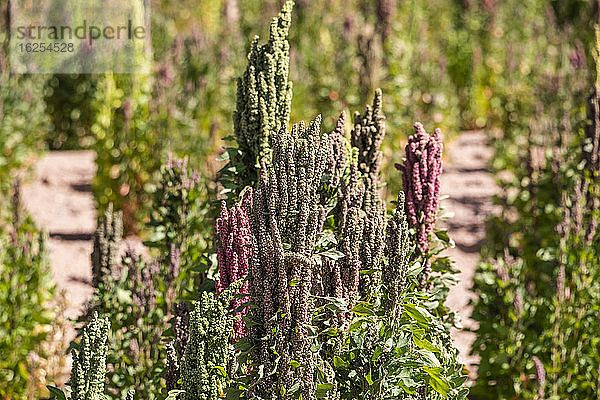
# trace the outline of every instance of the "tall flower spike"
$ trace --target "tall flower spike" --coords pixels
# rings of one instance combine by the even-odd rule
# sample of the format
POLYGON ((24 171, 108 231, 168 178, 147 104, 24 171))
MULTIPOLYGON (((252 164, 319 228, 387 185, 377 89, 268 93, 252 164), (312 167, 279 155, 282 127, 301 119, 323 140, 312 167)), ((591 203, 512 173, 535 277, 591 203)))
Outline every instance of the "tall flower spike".
POLYGON ((532 359, 534 363, 535 367, 536 378, 537 384, 537 399, 545 399, 546 372, 542 362, 537 356, 533 356, 532 359))
POLYGON ((109 331, 110 325, 108 318, 102 319, 98 318, 97 313, 94 313, 92 320, 84 329, 81 341, 79 345, 79 351, 72 350, 73 361, 70 386, 72 390, 71 400, 101 400, 103 396, 105 381, 108 331, 109 331))
POLYGON ((588 172, 589 176, 589 182, 585 179, 585 186, 591 185, 591 192, 587 186, 581 191, 587 196, 586 213, 592 216, 589 221, 586 231, 585 239, 588 244, 592 242, 598 228, 598 221, 594 214, 600 211, 600 28, 597 24, 595 28, 596 40, 596 47, 594 51, 594 58, 596 66, 596 80, 592 92, 587 100, 587 117, 588 123, 585 128, 585 139, 582 148, 582 155, 585 162, 585 168, 588 172))
POLYGON ((237 281, 221 294, 218 300, 214 293, 203 292, 200 301, 194 302, 194 307, 189 317, 189 327, 190 337, 185 349, 185 356, 181 363, 181 377, 182 387, 186 392, 186 400, 205 400, 223 398, 226 387, 226 380, 222 372, 226 370, 232 349, 229 342, 232 329, 232 319, 227 311, 227 307, 232 296, 241 287, 241 281, 237 281))
POLYGON ((173 390, 178 388, 178 382, 180 378, 180 371, 179 360, 176 354, 175 349, 172 342, 166 343, 166 354, 167 356, 165 361, 166 369, 166 373, 165 378, 167 391, 173 390))
MULTIPOLYGON (((289 44, 287 38, 291 21, 291 14, 294 2, 289 0, 284 5, 278 17, 273 19, 271 23, 268 43, 259 46, 259 38, 255 37, 252 43, 247 66, 243 75, 238 81, 236 109, 233 116, 235 138, 246 158, 244 164, 255 166, 256 161, 265 157, 270 163, 269 137, 272 132, 277 132, 282 128, 286 129, 289 122, 292 93, 292 84, 289 80, 289 44)), ((244 181, 244 186, 252 182, 244 181)))
MULTIPOLYGON (((326 179, 323 186, 327 190, 322 193, 322 197, 331 196, 338 188, 345 172, 347 161, 347 153, 345 135, 345 112, 342 112, 337 121, 335 129, 329 134, 329 151, 325 171, 326 179)), ((325 200, 323 197, 322 202, 325 200)))
POLYGON ((160 268, 156 260, 146 263, 141 256, 137 254, 133 248, 129 247, 125 255, 122 260, 122 271, 128 270, 127 275, 132 295, 132 304, 135 308, 138 319, 151 312, 156 307, 156 287, 154 279, 160 272, 160 268))
MULTIPOLYGON (((248 188, 244 193, 239 204, 234 205, 231 209, 227 209, 225 201, 222 202, 221 212, 215 223, 215 232, 219 240, 217 247, 219 271, 219 278, 216 284, 216 289, 219 294, 233 283, 247 275, 252 254, 252 234, 250 230, 249 214, 252 208, 252 189, 248 188)), ((236 317, 234 323, 234 339, 246 336, 246 328, 242 316, 247 312, 247 308, 236 312, 236 317)), ((234 310, 248 301, 247 296, 234 298, 229 307, 234 310)), ((248 294, 248 284, 246 281, 240 289, 240 294, 248 294)))
POLYGON ((406 196, 406 209, 409 225, 415 229, 417 233, 416 241, 420 252, 424 257, 429 251, 429 235, 434 230, 439 203, 440 177, 442 170, 442 142, 440 129, 436 129, 432 137, 427 133, 421 123, 414 123, 415 134, 410 136, 405 149, 406 155, 404 165, 396 164, 396 168, 402 171, 403 190, 406 196))
POLYGON ((385 117, 382 111, 382 93, 380 89, 376 89, 372 105, 366 107, 363 115, 355 111, 354 120, 354 127, 351 133, 351 143, 357 150, 357 161, 364 185, 364 197, 362 203, 362 208, 365 212, 364 230, 360 249, 362 269, 374 271, 373 273, 361 275, 360 280, 360 292, 363 297, 371 296, 373 288, 377 286, 381 278, 380 270, 383 262, 384 239, 385 233, 385 208, 379 193, 380 179, 380 172, 383 155, 380 147, 385 135, 385 117))
POLYGON ((189 340, 189 329, 188 327, 189 315, 191 311, 191 306, 189 302, 186 301, 175 304, 172 326, 173 332, 175 339, 175 346, 178 356, 180 359, 184 357, 185 348, 189 340))
POLYGON ((411 240, 409 234, 408 224, 405 212, 405 196, 402 190, 399 194, 397 207, 392 216, 387 222, 386 233, 386 243, 385 252, 388 262, 384 265, 383 272, 383 282, 387 292, 386 305, 387 311, 395 316, 396 307, 398 303, 401 291, 405 289, 407 272, 411 254, 414 248, 411 240))
POLYGON ((404 161, 404 165, 396 164, 396 168, 402 171, 403 190, 406 196, 406 209, 409 225, 415 229, 417 247, 422 257, 427 257, 424 269, 420 276, 421 284, 424 288, 431 272, 431 263, 428 255, 430 248, 429 236, 433 231, 435 225, 439 203, 440 177, 442 170, 442 146, 441 131, 437 128, 432 136, 427 133, 422 124, 418 122, 414 124, 415 134, 410 136, 405 149, 406 157, 404 161))
POLYGON ((105 275, 110 274, 115 272, 119 261, 118 257, 123 233, 122 212, 113 212, 113 205, 109 204, 103 218, 98 221, 98 225, 94 234, 93 251, 91 255, 92 271, 92 283, 95 288, 101 283, 105 275))
POLYGON ((260 178, 254 196, 251 226, 254 237, 249 279, 250 295, 256 307, 252 311, 252 317, 257 324, 252 327, 250 337, 254 344, 254 358, 264 366, 264 370, 277 372, 260 380, 253 388, 255 395, 260 397, 272 393, 274 387, 282 387, 288 391, 295 386, 304 398, 314 398, 316 387, 314 379, 315 354, 309 351, 314 341, 308 331, 314 307, 310 297, 316 261, 314 257, 317 235, 322 229, 326 213, 318 189, 324 176, 330 149, 327 135, 320 134, 320 115, 308 127, 303 123, 295 124, 289 133, 282 128, 277 135, 271 136, 272 164, 261 161, 260 178), (293 359, 301 365, 294 369, 290 363, 293 359))
POLYGON ((337 261, 340 265, 340 274, 343 294, 348 300, 351 308, 359 298, 359 289, 361 262, 361 256, 360 252, 365 228, 365 219, 360 217, 360 209, 356 207, 352 207, 348 210, 346 223, 342 231, 339 246, 339 250, 346 256, 342 259, 337 261))
POLYGON ((376 88, 372 106, 367 106, 363 115, 356 111, 354 115, 354 127, 351 133, 351 146, 358 148, 358 167, 365 181, 366 191, 377 188, 379 184, 381 166, 383 155, 380 147, 385 136, 385 117, 382 111, 382 90, 376 88))

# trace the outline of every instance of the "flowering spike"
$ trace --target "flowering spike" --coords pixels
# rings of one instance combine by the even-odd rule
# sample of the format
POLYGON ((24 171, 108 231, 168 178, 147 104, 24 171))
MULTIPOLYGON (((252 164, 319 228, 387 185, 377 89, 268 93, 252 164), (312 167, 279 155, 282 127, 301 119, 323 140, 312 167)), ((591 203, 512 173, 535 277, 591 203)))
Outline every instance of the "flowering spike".
POLYGON ((111 202, 108 206, 103 218, 99 219, 97 228, 94 234, 93 251, 91 255, 92 271, 92 283, 94 287, 98 287, 106 275, 116 272, 118 264, 118 257, 121 244, 123 231, 122 212, 113 212, 113 206, 111 202))
POLYGON ((234 130, 237 143, 245 154, 247 165, 254 165, 257 159, 270 158, 269 137, 273 132, 277 132, 282 128, 287 128, 289 122, 292 92, 292 84, 289 80, 289 44, 287 38, 291 21, 291 14, 294 2, 289 0, 284 5, 278 17, 272 20, 268 42, 260 46, 257 37, 253 40, 248 58, 248 64, 242 77, 238 79, 237 100, 236 109, 234 113, 234 130))
POLYGON ((272 392, 272 388, 278 386, 287 390, 296 385, 303 398, 314 398, 316 387, 314 380, 315 366, 317 355, 309 350, 314 342, 307 328, 310 324, 314 306, 310 297, 314 273, 316 267, 315 252, 317 236, 321 231, 326 212, 318 189, 331 156, 328 135, 321 135, 319 116, 307 126, 303 123, 295 124, 289 132, 282 128, 278 134, 270 136, 270 146, 272 150, 272 163, 261 162, 260 178, 254 196, 251 229, 254 237, 249 277, 249 292, 256 307, 252 312, 252 318, 257 324, 251 328, 250 337, 254 344, 255 358, 263 365, 265 370, 277 372, 261 379, 253 389, 257 397, 272 392), (300 364, 296 369, 291 366, 292 359, 300 364))
POLYGON ((425 256, 429 251, 429 236, 432 232, 435 225, 439 202, 440 178, 442 171, 442 142, 440 129, 436 129, 432 137, 427 133, 422 124, 417 122, 414 126, 415 134, 410 136, 405 149, 406 155, 404 165, 396 164, 396 168, 402 171, 403 188, 406 196, 406 209, 409 225, 417 230, 417 246, 421 254, 425 256))
POLYGON ((108 332, 110 328, 110 324, 108 318, 100 319, 95 312, 92 321, 84 328, 81 341, 79 345, 79 351, 72 350, 73 361, 70 386, 72 390, 71 400, 101 400, 103 397, 105 381, 108 332))
MULTIPOLYGON (((234 282, 247 276, 252 255, 252 236, 248 214, 252 208, 252 189, 248 188, 242 195, 240 203, 227 210, 226 202, 222 201, 221 212, 215 224, 215 232, 218 238, 217 252, 219 269, 219 278, 216 283, 216 289, 219 294, 234 282)), ((246 329, 242 317, 246 312, 248 308, 236 312, 236 317, 234 323, 234 339, 246 336, 246 329)), ((230 307, 235 310, 241 305, 247 302, 249 298, 245 297, 237 297, 232 300, 230 307)), ((248 283, 244 282, 240 290, 240 294, 248 294, 248 283)))

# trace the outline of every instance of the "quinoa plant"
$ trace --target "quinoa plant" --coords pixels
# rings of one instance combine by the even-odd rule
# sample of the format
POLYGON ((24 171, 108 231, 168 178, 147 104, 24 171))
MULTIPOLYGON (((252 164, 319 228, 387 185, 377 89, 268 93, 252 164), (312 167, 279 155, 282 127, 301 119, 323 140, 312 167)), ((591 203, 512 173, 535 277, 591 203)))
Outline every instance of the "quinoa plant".
POLYGON ((539 101, 537 118, 529 122, 529 141, 517 163, 503 165, 513 173, 513 179, 502 183, 505 187, 516 188, 510 199, 499 199, 509 206, 504 213, 492 220, 488 251, 492 259, 482 265, 476 275, 474 289, 479 298, 475 303, 473 317, 480 322, 473 350, 482 359, 473 393, 479 398, 510 398, 516 396, 527 398, 595 398, 600 360, 598 354, 597 329, 598 310, 588 305, 597 303, 598 247, 597 221, 598 213, 597 165, 592 154, 597 152, 596 82, 587 101, 587 119, 584 113, 582 89, 586 83, 585 65, 575 60, 562 48, 550 81, 546 75, 536 86, 539 101))
MULTIPOLYGON (((12 193, 0 193, 0 197, 7 200, 1 207, 0 221, 0 305, 2 312, 0 319, 0 398, 20 398, 24 396, 41 396, 36 392, 27 393, 28 386, 33 382, 30 360, 32 356, 44 358, 43 346, 47 339, 56 310, 51 305, 55 292, 48 261, 45 235, 38 231, 32 219, 23 212, 20 194, 20 181, 13 185, 12 193)), ((50 375, 49 379, 56 378, 50 375)))
POLYGON ((238 79, 238 87, 236 109, 233 115, 235 139, 239 149, 233 152, 232 165, 239 165, 240 169, 233 172, 239 179, 241 187, 254 183, 257 178, 252 172, 257 162, 264 157, 269 161, 269 137, 272 132, 277 132, 282 128, 286 129, 289 122, 292 92, 292 84, 289 80, 289 45, 287 37, 291 20, 293 1, 286 1, 278 17, 273 19, 270 26, 269 41, 265 44, 259 46, 259 37, 254 37, 248 59, 248 64, 242 77, 238 79))
MULTIPOLYGON (((75 345, 71 352, 73 359, 71 374, 70 384, 70 400, 100 400, 105 398, 106 363, 108 348, 108 335, 110 328, 110 324, 107 318, 99 318, 98 314, 94 313, 93 317, 87 325, 83 328, 80 342, 75 345)), ((48 386, 52 399, 65 400, 66 396, 64 392, 56 387, 48 386)))
POLYGON ((181 362, 181 379, 182 387, 185 392, 185 398, 189 400, 206 400, 223 398, 228 384, 228 367, 233 349, 230 340, 233 329, 233 315, 227 311, 232 294, 240 289, 241 281, 236 281, 216 298, 214 293, 203 292, 199 301, 194 302, 193 309, 190 314, 188 324, 190 337, 185 349, 185 354, 181 362))
MULTIPOLYGON (((329 134, 320 132, 320 115, 307 126, 303 122, 271 132, 265 142, 269 145, 258 165, 243 164, 244 171, 255 169, 258 180, 254 187, 250 225, 253 252, 244 254, 237 249, 235 256, 251 260, 248 275, 251 324, 248 339, 239 345, 249 347, 241 359, 249 362, 248 377, 238 379, 237 390, 247 387, 247 396, 262 398, 357 398, 381 398, 417 393, 425 398, 450 395, 463 399, 467 391, 460 388, 463 381, 450 338, 445 314, 438 316, 430 313, 414 295, 418 287, 414 278, 409 281, 409 262, 418 272, 425 264, 411 262, 408 225, 390 225, 387 252, 385 207, 379 193, 382 153, 379 148, 385 135, 385 118, 382 114, 382 93, 377 89, 372 106, 367 107, 364 114, 356 113, 350 140, 344 137, 344 114, 339 118, 336 128, 329 134), (391 363, 398 363, 401 353, 379 346, 389 340, 397 340, 411 348, 419 348, 414 359, 405 359, 395 371, 400 375, 387 375, 391 363), (388 277, 394 274, 387 267, 407 275, 391 280, 386 305, 382 306, 382 272, 388 277), (400 323, 415 323, 416 333, 400 323), (384 317, 385 310, 395 310, 391 319, 384 317), (406 375, 411 379, 399 383, 397 376, 406 375), (399 245, 394 234, 407 241, 399 245), (363 374, 369 376, 364 380, 352 381, 363 374), (442 349, 441 360, 432 355, 442 349)), ((431 178, 434 183, 441 173, 439 152, 430 158, 438 167, 432 171, 431 178)), ((436 205, 438 193, 433 187, 425 196, 436 205)), ((436 208, 427 223, 433 226, 436 208)))
MULTIPOLYGON (((320 114, 308 124, 302 122, 289 126, 291 87, 288 80, 289 50, 287 39, 293 3, 289 0, 271 24, 270 39, 264 46, 254 40, 246 69, 238 85, 237 109, 234 118, 234 147, 227 150, 230 163, 223 168, 221 182, 228 199, 222 202, 215 229, 218 272, 216 279, 216 294, 207 286, 196 287, 195 301, 166 304, 161 267, 128 254, 123 260, 123 269, 114 288, 123 295, 131 294, 135 322, 146 323, 151 315, 159 320, 149 330, 121 324, 115 342, 123 348, 126 338, 141 352, 132 356, 143 360, 143 351, 156 351, 158 340, 154 334, 168 313, 172 314, 170 336, 166 344, 166 386, 170 398, 198 399, 233 398, 274 399, 353 399, 357 398, 464 399, 468 393, 448 328, 452 322, 443 306, 446 286, 430 292, 421 289, 418 279, 426 264, 413 253, 416 243, 409 224, 402 192, 395 210, 389 217, 380 193, 383 153, 380 148, 386 133, 381 90, 375 90, 374 100, 362 113, 355 113, 350 138, 345 135, 345 113, 341 114, 332 132, 322 131, 320 114)), ((185 222, 187 192, 185 168, 175 166, 158 192, 164 200, 153 217, 160 265, 169 267, 169 277, 177 274, 179 237, 190 228, 185 222)), ((142 373, 128 363, 129 353, 120 364, 117 356, 109 382, 128 378, 118 371, 134 371, 137 378, 142 373)), ((159 381, 148 366, 148 381, 142 391, 149 399, 157 395, 159 381)), ((120 299, 105 292, 106 314, 114 313, 123 306, 114 304, 120 299)), ((451 262, 436 257, 434 271, 444 271, 451 262)), ((426 191, 426 204, 437 204, 437 190, 426 191)), ((427 229, 428 249, 437 250, 434 236, 427 229)), ((111 394, 127 389, 124 384, 111 394)))
POLYGON ((431 137, 426 131, 421 123, 414 124, 415 134, 410 136, 406 149, 406 157, 404 165, 396 164, 396 168, 402 171, 403 189, 407 195, 406 208, 410 225, 415 231, 417 243, 417 248, 425 263, 425 268, 421 278, 423 287, 425 286, 431 272, 430 247, 430 240, 429 236, 433 233, 437 216, 439 204, 440 177, 442 170, 442 145, 441 132, 438 128, 431 137))
POLYGON ((100 400, 104 393, 105 381, 108 333, 110 326, 108 319, 99 319, 95 313, 90 323, 84 328, 81 340, 77 350, 72 351, 73 359, 73 363, 70 386, 72 391, 71 396, 71 400, 100 400))
MULTIPOLYGON (((238 280, 246 278, 249 269, 252 251, 252 242, 249 217, 252 206, 252 191, 248 190, 242 197, 240 204, 228 209, 224 201, 222 202, 221 211, 215 225, 215 235, 219 238, 218 247, 219 278, 216 283, 216 293, 221 293, 238 280)), ((248 301, 248 283, 244 282, 239 292, 240 296, 232 299, 231 308, 236 311, 236 318, 234 322, 234 338, 245 337, 247 331, 242 316, 246 314, 247 307, 241 310, 237 309, 248 301)))

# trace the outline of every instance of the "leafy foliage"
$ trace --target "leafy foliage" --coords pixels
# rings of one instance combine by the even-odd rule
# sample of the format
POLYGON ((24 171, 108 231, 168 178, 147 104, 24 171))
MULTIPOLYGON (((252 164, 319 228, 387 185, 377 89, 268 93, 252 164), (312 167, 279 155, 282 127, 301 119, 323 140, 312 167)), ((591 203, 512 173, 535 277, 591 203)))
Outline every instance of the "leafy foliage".
MULTIPOLYGON (((473 393, 479 398, 510 398, 517 396, 528 398, 590 398, 596 394, 591 388, 598 380, 598 343, 592 338, 597 336, 593 321, 599 318, 598 309, 589 305, 597 303, 595 277, 598 273, 596 220, 598 215, 597 166, 588 155, 597 152, 596 139, 598 122, 595 112, 596 85, 588 99, 588 122, 582 108, 587 78, 585 65, 568 56, 564 45, 556 45, 558 50, 551 70, 533 71, 535 100, 523 100, 524 110, 535 109, 535 118, 530 121, 505 121, 506 126, 515 128, 499 145, 494 164, 509 173, 501 183, 508 195, 498 199, 504 208, 503 213, 490 221, 488 253, 492 260, 483 264, 476 275, 474 289, 479 298, 475 303, 473 316, 480 323, 473 349, 482 359, 473 393), (506 149, 523 146, 522 150, 505 157, 506 149)), ((556 36, 548 35, 545 40, 557 40, 556 36)), ((555 32, 553 26, 547 26, 548 32, 555 32)))
MULTIPOLYGON (((31 356, 45 358, 44 346, 57 310, 51 306, 55 290, 51 278, 46 252, 45 236, 37 230, 31 218, 23 214, 20 203, 19 185, 16 184, 12 196, 11 207, 7 207, 11 212, 10 221, 0 217, 0 304, 2 311, 0 318, 0 397, 7 398, 26 396, 29 384, 34 380, 30 366, 31 356)), ((39 395, 34 387, 31 395, 39 395)))
MULTIPOLYGON (((384 279, 374 302, 362 301, 349 310, 343 300, 330 303, 325 307, 342 306, 342 310, 352 315, 347 331, 343 332, 340 341, 333 345, 333 363, 340 394, 342 399, 422 398, 433 399, 442 398, 465 399, 469 390, 462 386, 466 379, 457 360, 457 352, 453 345, 444 316, 435 315, 436 301, 433 295, 418 290, 421 284, 419 277, 422 267, 420 263, 408 263, 416 244, 410 235, 404 212, 404 201, 402 191, 400 200, 392 218, 388 221, 386 254, 387 262, 383 268, 384 279)), ((323 342, 331 345, 330 329, 323 334, 323 342)))
POLYGON ((161 155, 157 133, 151 128, 149 107, 150 83, 148 77, 132 75, 131 80, 124 77, 107 74, 100 80, 94 106, 95 110, 95 122, 91 129, 96 138, 95 143, 97 172, 93 184, 93 190, 99 210, 102 214, 110 204, 123 211, 125 232, 135 232, 138 228, 137 222, 141 221, 143 214, 147 216, 153 175, 158 169, 161 155))

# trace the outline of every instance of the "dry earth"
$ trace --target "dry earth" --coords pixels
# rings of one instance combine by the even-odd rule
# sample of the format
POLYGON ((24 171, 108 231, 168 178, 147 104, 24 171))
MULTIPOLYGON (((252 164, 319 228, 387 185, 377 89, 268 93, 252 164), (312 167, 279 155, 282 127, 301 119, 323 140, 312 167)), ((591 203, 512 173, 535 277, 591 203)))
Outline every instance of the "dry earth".
POLYGON ((30 212, 40 228, 46 231, 50 237, 48 245, 53 278, 59 289, 65 289, 69 306, 68 317, 77 317, 82 305, 93 293, 89 284, 91 277, 91 267, 90 256, 92 249, 92 237, 96 224, 96 215, 93 197, 91 191, 91 182, 95 172, 94 153, 90 151, 61 151, 48 153, 35 164, 32 181, 24 185, 22 197, 26 208, 30 212))
MULTIPOLYGON (((480 259, 479 251, 485 236, 485 219, 493 210, 491 199, 497 191, 494 179, 488 172, 488 163, 492 155, 492 150, 486 146, 486 135, 481 131, 469 131, 463 133, 445 149, 446 157, 441 182, 441 194, 450 196, 442 202, 442 206, 454 216, 445 222, 456 247, 448 250, 448 254, 452 257, 460 271, 458 285, 451 290, 446 303, 451 309, 458 310, 464 327, 472 329, 477 327, 475 322, 469 318, 472 310, 468 303, 475 296, 470 292, 473 282, 473 278, 480 259)), ((452 334, 461 356, 473 378, 476 371, 477 358, 468 355, 476 334, 465 331, 453 330, 452 334)))
MULTIPOLYGON (((75 317, 92 292, 90 285, 90 255, 92 248, 91 238, 96 225, 96 215, 90 187, 95 170, 93 151, 70 151, 66 152, 51 152, 37 162, 33 179, 24 186, 23 198, 26 207, 41 228, 48 232, 50 256, 53 278, 60 289, 65 289, 69 302, 68 316, 75 317)), ((466 328, 474 328, 474 322, 468 318, 471 312, 468 302, 474 295, 469 291, 479 259, 479 251, 484 235, 484 219, 492 210, 491 197, 496 191, 493 179, 487 171, 487 164, 492 152, 486 145, 486 135, 480 131, 463 133, 445 149, 446 155, 441 192, 450 197, 442 202, 443 207, 455 215, 446 223, 457 246, 449 251, 460 270, 460 282, 450 293, 447 303, 452 309, 458 310, 466 328)), ((471 371, 476 360, 468 355, 475 334, 462 331, 454 331, 453 336, 463 359, 471 371)))

